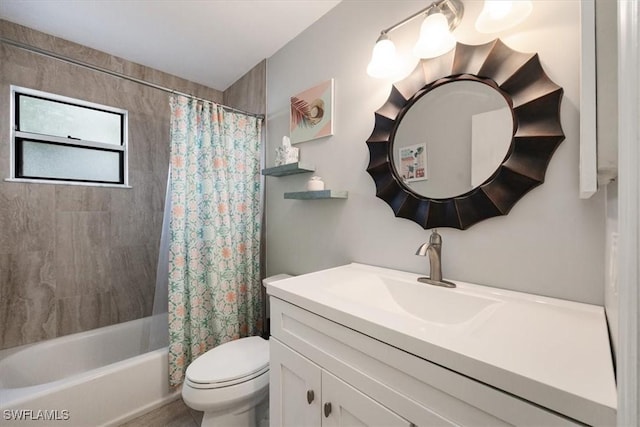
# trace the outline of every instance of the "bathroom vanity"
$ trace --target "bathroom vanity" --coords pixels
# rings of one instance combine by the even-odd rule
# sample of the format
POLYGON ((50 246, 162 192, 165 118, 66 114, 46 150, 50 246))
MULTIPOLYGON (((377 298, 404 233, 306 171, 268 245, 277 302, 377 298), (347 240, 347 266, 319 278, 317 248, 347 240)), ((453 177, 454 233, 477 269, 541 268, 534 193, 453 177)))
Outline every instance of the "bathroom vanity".
POLYGON ((418 275, 359 264, 351 264, 275 282, 266 287, 271 300, 270 381, 270 408, 271 426, 314 426, 367 425, 389 426, 478 425, 504 426, 509 425, 553 426, 572 425, 615 425, 616 390, 606 322, 602 307, 583 304, 458 282, 455 289, 440 288, 417 282, 418 275))

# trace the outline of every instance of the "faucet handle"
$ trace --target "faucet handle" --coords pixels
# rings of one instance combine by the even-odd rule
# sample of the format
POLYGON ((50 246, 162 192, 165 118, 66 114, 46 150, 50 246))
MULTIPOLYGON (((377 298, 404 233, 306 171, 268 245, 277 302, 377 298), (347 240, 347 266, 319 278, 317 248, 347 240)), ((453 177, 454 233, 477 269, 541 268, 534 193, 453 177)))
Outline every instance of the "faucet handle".
POLYGON ((432 231, 432 233, 429 239, 429 244, 431 245, 435 244, 440 245, 442 244, 442 239, 436 228, 435 227, 432 231))

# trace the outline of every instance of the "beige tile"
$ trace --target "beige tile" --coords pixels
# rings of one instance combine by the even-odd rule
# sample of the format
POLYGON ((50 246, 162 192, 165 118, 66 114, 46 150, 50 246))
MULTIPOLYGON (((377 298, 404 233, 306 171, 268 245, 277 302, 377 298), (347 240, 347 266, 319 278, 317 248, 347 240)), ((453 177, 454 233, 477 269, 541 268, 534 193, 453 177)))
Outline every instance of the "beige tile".
POLYGON ((156 171, 154 170, 147 178, 149 181, 149 187, 151 194, 150 206, 152 211, 156 212, 160 211, 160 212, 164 211, 164 201, 166 192, 168 168, 168 157, 166 157, 166 161, 162 170, 156 171))
POLYGON ((266 60, 263 60, 232 85, 224 91, 224 104, 246 111, 259 114, 266 114, 266 60))
POLYGON ((120 322, 150 315, 153 307, 153 301, 155 289, 156 259, 151 259, 151 252, 144 246, 112 248, 109 254, 109 259, 111 268, 109 276, 117 312, 117 318, 120 322))
MULTIPOLYGON (((0 55, 3 59, 0 63, 0 84, 2 84, 2 89, 4 99, 8 100, 10 96, 9 85, 15 85, 25 87, 36 87, 42 78, 43 70, 34 65, 34 56, 21 49, 4 44, 0 45, 0 55)), ((2 125, 9 126, 9 109, 5 108, 6 122, 2 125)), ((8 102, 2 105, 10 106, 8 102)))
POLYGON ((188 408, 192 417, 196 423, 197 426, 200 426, 202 422, 204 414, 204 412, 195 410, 196 409, 188 408))
POLYGON ((150 210, 144 210, 133 207, 128 211, 111 212, 110 236, 112 247, 124 247, 149 244, 157 240, 161 230, 156 225, 154 221, 154 212, 150 210))
POLYGON ((53 209, 55 201, 53 185, 28 184, 0 182, 0 253, 16 253, 34 251, 44 251, 53 249, 54 241, 55 218, 53 209))
POLYGON ((109 236, 110 217, 109 213, 103 212, 58 212, 56 215, 56 252, 80 252, 92 248, 108 247, 110 245, 109 236))
POLYGON ((76 263, 66 264, 63 261, 55 265, 56 279, 56 283, 60 283, 56 288, 56 297, 61 298, 69 297, 107 291, 110 289, 108 273, 109 269, 107 256, 108 252, 108 248, 103 248, 84 252, 79 256, 74 257, 76 263))
POLYGON ((111 292, 103 292, 105 293, 79 295, 71 297, 57 299, 57 322, 58 336, 70 334, 97 328, 115 323, 115 316, 111 292))
POLYGON ((53 252, 24 252, 17 254, 8 254, 0 255, 0 326, 0 349, 30 343, 55 336, 56 331, 54 295, 55 291, 55 279, 53 275, 53 252))
MULTIPOLYGON (((10 165, 8 160, 10 155, 10 145, 7 138, 6 142, 0 144, 0 159, 4 159, 0 163, 0 177, 5 178, 10 176, 10 165)), ((0 104, 5 105, 10 105, 10 100, 9 81, 4 79, 4 74, 6 66, 2 63, 0 63, 0 104)), ((0 108, 0 135, 6 135, 6 139, 10 134, 10 112, 8 108, 0 108)), ((0 47, 0 57, 2 56, 6 46, 3 43, 0 47)))
POLYGON ((134 111, 129 111, 129 136, 128 140, 129 166, 129 171, 142 171, 146 173, 151 172, 153 165, 153 160, 150 149, 150 141, 157 133, 153 127, 153 123, 147 114, 134 111))
POLYGON ((111 210, 115 212, 130 211, 134 208, 142 210, 153 210, 151 191, 152 193, 153 178, 149 172, 139 170, 130 165, 129 176, 129 185, 133 188, 127 189, 111 189, 111 197, 112 203, 111 210))
POLYGON ((112 189, 112 204, 110 230, 111 247, 135 246, 151 244, 159 240, 162 224, 158 225, 155 212, 161 211, 165 207, 159 202, 163 201, 164 194, 160 194, 164 191, 163 184, 152 181, 152 176, 150 172, 146 174, 139 171, 130 171, 130 184, 133 188, 129 190, 112 189))
POLYGON ((164 207, 164 199, 166 192, 168 174, 170 158, 169 152, 169 148, 160 147, 155 149, 152 155, 153 157, 153 169, 152 180, 159 188, 157 194, 160 198, 160 199, 156 201, 154 199, 153 207, 163 211, 164 207))
POLYGON ((0 255, 0 299, 10 302, 20 299, 35 299, 54 294, 55 288, 55 281, 53 261, 53 251, 38 251, 34 252, 25 252, 17 254, 10 254, 0 255))
POLYGON ((56 212, 56 249, 55 254, 56 296, 61 298, 85 294, 93 294, 105 291, 109 289, 108 281, 109 267, 108 257, 110 242, 109 230, 110 226, 110 214, 106 212, 56 212))
POLYGON ((56 317, 56 309, 52 293, 44 292, 37 297, 29 299, 19 299, 9 302, 4 300, 0 301, 0 323, 2 326, 0 329, 0 349, 8 348, 48 339, 55 337, 57 332, 56 317))
POLYGON ((16 285, 12 277, 11 262, 11 254, 0 254, 0 301, 6 302, 10 297, 16 293, 16 285))
MULTIPOLYGON (((153 246, 156 254, 159 249, 161 241, 162 234, 162 230, 164 218, 164 211, 155 211, 152 215, 153 227, 154 233, 152 237, 154 239, 150 239, 148 245, 153 246)), ((151 259, 157 262, 157 256, 151 259)), ((171 220, 168 216, 167 221, 171 220)), ((165 238, 169 239, 169 235, 165 238)))
POLYGON ((69 212, 78 211, 107 211, 110 209, 111 193, 108 188, 84 186, 58 185, 56 188, 56 210, 69 212))
POLYGON ((2 328, 0 328, 0 349, 3 349, 18 346, 26 343, 22 331, 22 326, 27 323, 28 309, 26 305, 26 301, 22 301, 11 303, 6 302, 3 298, 0 302, 0 323, 2 324, 2 328))
POLYGON ((161 426, 166 427, 198 427, 199 425, 192 415, 192 410, 185 405, 181 398, 151 412, 121 425, 120 427, 157 427, 161 426))

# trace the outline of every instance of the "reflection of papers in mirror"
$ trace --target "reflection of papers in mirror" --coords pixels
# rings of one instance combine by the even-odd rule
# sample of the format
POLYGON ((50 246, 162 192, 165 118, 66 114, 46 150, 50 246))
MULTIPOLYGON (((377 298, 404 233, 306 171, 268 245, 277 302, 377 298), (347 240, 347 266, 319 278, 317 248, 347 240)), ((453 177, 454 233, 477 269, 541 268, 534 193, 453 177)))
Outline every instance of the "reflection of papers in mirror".
POLYGON ((403 182, 410 182, 426 180, 428 178, 427 175, 426 143, 413 145, 399 148, 398 153, 398 157, 400 160, 400 174, 403 182))
POLYGON ((512 126, 513 120, 509 108, 502 108, 500 109, 478 114, 472 116, 471 172, 471 187, 474 188, 482 184, 490 177, 502 163, 509 150, 512 137, 512 126))

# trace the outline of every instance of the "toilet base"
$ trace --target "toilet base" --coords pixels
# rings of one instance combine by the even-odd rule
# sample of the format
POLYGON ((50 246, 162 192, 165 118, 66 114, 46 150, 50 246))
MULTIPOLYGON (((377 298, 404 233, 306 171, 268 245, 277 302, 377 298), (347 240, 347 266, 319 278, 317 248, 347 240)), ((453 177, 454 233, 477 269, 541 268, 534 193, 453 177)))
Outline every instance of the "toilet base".
POLYGON ((205 412, 201 423, 201 427, 269 427, 269 422, 268 415, 269 401, 267 397, 258 404, 242 408, 236 412, 228 412, 224 413, 216 412, 205 412))

